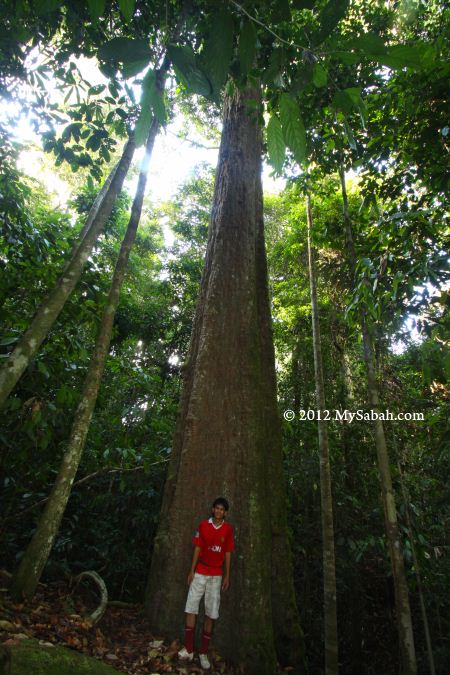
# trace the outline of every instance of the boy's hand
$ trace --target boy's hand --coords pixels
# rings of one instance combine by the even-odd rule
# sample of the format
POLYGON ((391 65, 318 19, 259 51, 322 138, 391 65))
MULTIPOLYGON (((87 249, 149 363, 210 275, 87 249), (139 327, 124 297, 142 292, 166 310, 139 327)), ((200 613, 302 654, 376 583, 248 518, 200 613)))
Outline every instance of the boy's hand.
POLYGON ((188 575, 187 582, 189 586, 192 582, 194 578, 194 572, 191 571, 188 575))
POLYGON ((230 584, 228 575, 227 577, 226 575, 223 580, 222 587, 222 591, 224 591, 228 590, 230 584))

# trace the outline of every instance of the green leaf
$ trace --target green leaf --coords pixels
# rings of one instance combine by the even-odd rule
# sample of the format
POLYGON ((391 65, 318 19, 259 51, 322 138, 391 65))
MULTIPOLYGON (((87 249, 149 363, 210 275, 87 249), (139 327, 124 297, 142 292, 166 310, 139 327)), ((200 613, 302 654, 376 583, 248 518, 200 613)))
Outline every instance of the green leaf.
POLYGON ((90 14, 92 19, 95 21, 102 15, 105 7, 106 0, 87 0, 90 14))
POLYGON ((143 70, 143 69, 147 67, 149 63, 149 59, 143 59, 123 64, 121 71, 124 77, 127 78, 133 77, 143 70))
POLYGON ((344 120, 344 127, 346 136, 349 144, 352 149, 356 150, 357 148, 357 144, 351 128, 347 121, 348 120, 344 120))
POLYGON ((118 0, 120 9, 126 21, 130 22, 133 16, 135 4, 135 0, 118 0))
POLYGON ((241 72, 245 75, 250 71, 255 61, 256 49, 256 44, 257 34, 253 22, 249 21, 244 23, 239 38, 239 59, 241 72))
POLYGON ((150 105, 157 120, 163 125, 165 125, 167 116, 162 92, 158 90, 155 74, 150 71, 149 72, 144 79, 143 84, 143 91, 142 98, 145 99, 145 103, 150 105))
POLYGON ((150 107, 146 107, 141 109, 138 119, 135 126, 135 138, 136 146, 138 147, 142 145, 146 142, 149 132, 153 117, 150 107))
POLYGON ((262 79, 264 83, 269 85, 274 84, 277 86, 283 86, 281 75, 283 69, 285 58, 285 54, 283 48, 276 48, 272 50, 272 52, 268 68, 264 71, 262 79))
POLYGON ((232 16, 224 7, 213 14, 212 19, 212 23, 207 35, 201 57, 203 69, 212 85, 213 91, 213 95, 217 97, 227 77, 230 62, 232 57, 234 28, 232 16))
POLYGON ((299 93, 304 89, 311 83, 313 77, 314 63, 308 62, 300 65, 294 78, 293 79, 291 87, 291 93, 295 95, 299 93))
POLYGON ((93 133, 88 139, 86 143, 86 149, 95 152, 100 148, 101 142, 101 138, 97 133, 93 133))
POLYGON ((427 65, 426 62, 429 60, 424 58, 427 51, 427 44, 417 42, 414 46, 402 45, 396 45, 391 47, 387 50, 387 54, 375 58, 378 55, 374 55, 374 59, 380 63, 394 69, 406 67, 410 67, 415 69, 419 69, 427 65))
POLYGON ((349 4, 349 0, 330 0, 321 11, 318 18, 320 27, 316 33, 312 35, 311 41, 313 46, 320 44, 331 34, 341 20, 345 16, 349 4))
POLYGON ((143 81, 141 99, 140 103, 141 109, 135 128, 135 140, 138 147, 146 142, 152 120, 154 115, 159 122, 164 125, 166 121, 166 111, 162 95, 158 90, 156 83, 156 76, 154 70, 149 70, 143 81))
POLYGON ((325 70, 321 64, 317 63, 314 66, 312 74, 312 78, 314 85, 318 88, 324 87, 327 83, 328 77, 327 71, 325 70))
POLYGON ((108 61, 127 63, 131 63, 145 59, 149 60, 152 56, 152 52, 146 39, 134 39, 121 37, 113 38, 113 39, 101 47, 98 52, 99 59, 108 61))
POLYGON ((176 46, 172 45, 168 47, 168 54, 173 64, 177 78, 185 87, 189 92, 199 94, 207 97, 211 95, 213 91, 211 83, 203 70, 197 65, 197 61, 194 52, 190 46, 176 46))
POLYGON ((351 112, 357 105, 354 96, 350 94, 348 90, 337 91, 332 100, 332 105, 336 110, 340 110, 347 114, 351 112))
POLYGON ((270 162, 277 172, 281 173, 285 157, 286 146, 280 121, 275 115, 272 115, 267 127, 267 145, 270 162))
POLYGON ((293 153, 296 161, 300 163, 304 160, 306 153, 306 134, 304 125, 302 120, 297 102, 288 94, 283 93, 280 97, 280 112, 281 122, 284 138, 287 145, 293 153))
POLYGON ((352 39, 347 42, 348 47, 364 52, 370 57, 374 55, 381 55, 386 54, 387 51, 386 46, 382 38, 378 35, 374 33, 367 33, 352 39))

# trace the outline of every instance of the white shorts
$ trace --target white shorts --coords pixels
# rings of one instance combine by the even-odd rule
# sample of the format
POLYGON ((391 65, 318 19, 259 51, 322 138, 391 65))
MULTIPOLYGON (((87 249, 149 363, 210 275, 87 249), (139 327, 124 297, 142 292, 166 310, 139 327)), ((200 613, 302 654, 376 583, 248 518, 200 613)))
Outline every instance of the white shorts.
POLYGON ((212 576, 195 573, 194 578, 190 585, 185 610, 186 613, 198 614, 200 600, 205 595, 205 615, 212 619, 217 619, 219 615, 220 595, 222 576, 212 576))

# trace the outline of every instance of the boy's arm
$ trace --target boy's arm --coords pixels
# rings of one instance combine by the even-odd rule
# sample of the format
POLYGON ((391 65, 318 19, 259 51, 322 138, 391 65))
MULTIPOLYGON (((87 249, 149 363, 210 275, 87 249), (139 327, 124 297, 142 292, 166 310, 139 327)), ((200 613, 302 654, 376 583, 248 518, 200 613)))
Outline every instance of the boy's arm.
POLYGON ((189 586, 192 582, 194 577, 195 570, 198 560, 201 549, 201 547, 195 545, 192 562, 191 569, 188 575, 188 584, 189 586))
POLYGON ((222 586, 222 590, 225 591, 229 588, 230 580, 231 555, 231 551, 229 551, 225 553, 225 574, 223 580, 222 586))

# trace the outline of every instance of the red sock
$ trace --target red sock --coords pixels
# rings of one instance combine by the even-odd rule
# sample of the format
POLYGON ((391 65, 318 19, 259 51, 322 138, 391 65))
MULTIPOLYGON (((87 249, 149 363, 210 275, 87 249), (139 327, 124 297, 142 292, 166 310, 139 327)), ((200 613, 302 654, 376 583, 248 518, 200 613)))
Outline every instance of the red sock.
POLYGON ((185 644, 186 650, 191 654, 194 650, 194 627, 191 627, 185 626, 185 644))
POLYGON ((212 634, 204 630, 202 636, 201 647, 199 653, 201 654, 205 654, 208 652, 210 640, 211 640, 211 636, 212 634))

